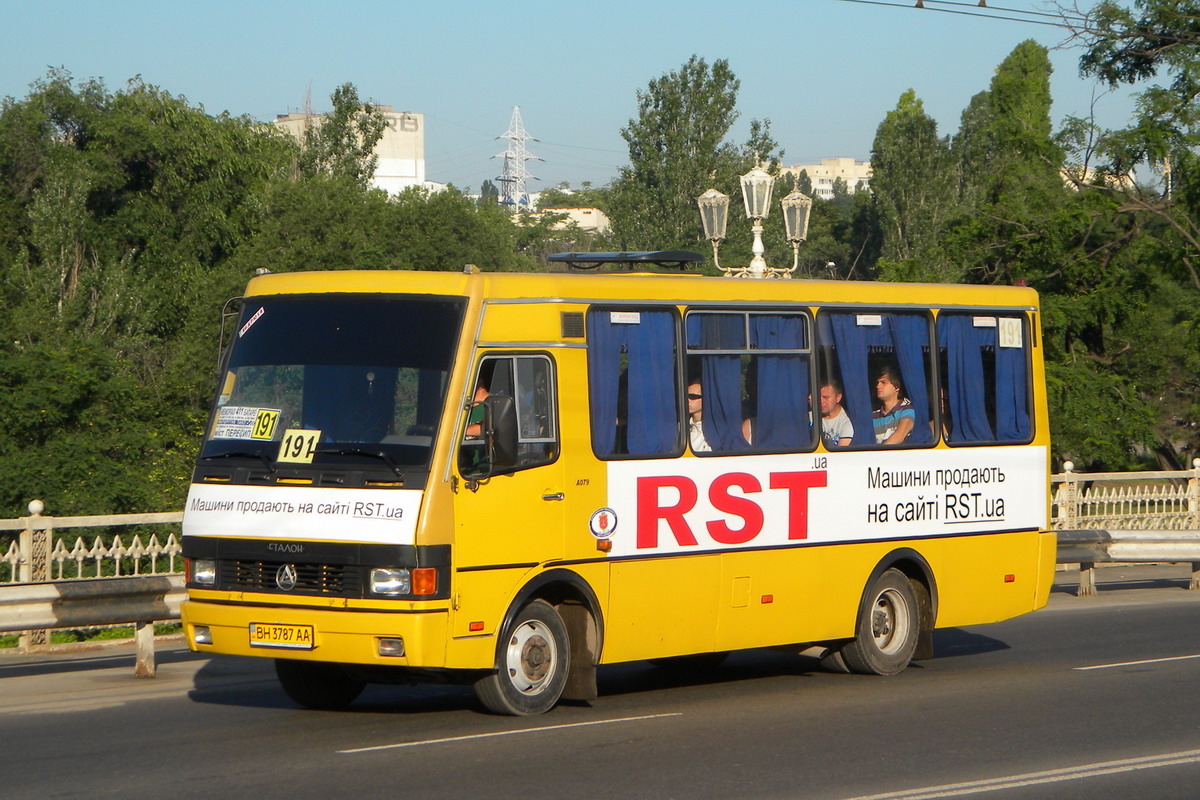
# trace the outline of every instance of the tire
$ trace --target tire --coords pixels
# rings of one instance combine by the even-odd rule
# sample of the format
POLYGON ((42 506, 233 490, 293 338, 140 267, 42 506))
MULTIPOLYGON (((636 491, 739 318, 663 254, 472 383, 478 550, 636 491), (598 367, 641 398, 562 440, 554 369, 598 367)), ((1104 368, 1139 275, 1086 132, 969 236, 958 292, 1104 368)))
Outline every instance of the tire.
POLYGON ((362 693, 366 685, 364 681, 349 676, 341 665, 332 663, 299 661, 287 659, 275 659, 275 666, 277 677, 286 694, 297 704, 312 709, 331 710, 345 708, 362 693))
POLYGON ((918 642, 919 618, 918 600, 912 584, 903 573, 895 569, 888 569, 874 580, 864 596, 856 629, 856 637, 841 648, 840 655, 849 669, 858 674, 893 675, 904 670, 911 661, 918 642))
POLYGON ((498 647, 496 671, 476 681, 474 688, 481 703, 492 713, 513 716, 527 716, 541 714, 551 709, 562 695, 570 667, 570 645, 566 627, 556 609, 540 598, 523 607, 506 629, 498 647))

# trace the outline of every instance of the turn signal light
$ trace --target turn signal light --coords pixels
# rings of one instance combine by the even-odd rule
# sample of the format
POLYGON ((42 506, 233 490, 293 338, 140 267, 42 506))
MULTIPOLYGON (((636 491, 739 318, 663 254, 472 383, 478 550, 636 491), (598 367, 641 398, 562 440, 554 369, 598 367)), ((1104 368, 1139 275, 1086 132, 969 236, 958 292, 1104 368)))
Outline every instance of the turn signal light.
POLYGON ((437 585, 437 572, 435 568, 417 568, 412 571, 412 594, 420 596, 436 595, 437 585))
POLYGON ((1004 577, 1004 583, 1015 583, 1015 574, 1006 574, 1004 577))

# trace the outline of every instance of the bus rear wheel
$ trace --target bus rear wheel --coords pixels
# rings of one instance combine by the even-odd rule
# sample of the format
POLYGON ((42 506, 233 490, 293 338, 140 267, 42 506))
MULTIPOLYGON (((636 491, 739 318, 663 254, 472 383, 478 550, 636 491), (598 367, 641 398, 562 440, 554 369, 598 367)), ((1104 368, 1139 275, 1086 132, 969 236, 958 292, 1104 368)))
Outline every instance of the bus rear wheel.
POLYGON ((307 708, 328 710, 344 708, 359 696, 365 688, 365 682, 349 676, 342 665, 323 662, 312 662, 284 659, 275 659, 275 666, 277 677, 286 694, 295 702, 307 708))
POLYGON ((557 609, 540 598, 523 607, 504 632, 498 651, 496 671, 476 681, 474 688, 479 699, 488 710, 501 715, 524 716, 545 713, 557 703, 563 692, 570 667, 570 649, 567 629, 557 609))
POLYGON ((909 579, 897 569, 888 569, 878 576, 870 585, 864 597, 856 627, 856 637, 841 648, 839 655, 851 671, 861 674, 892 675, 903 671, 911 661, 918 642, 919 626, 919 613, 916 593, 909 579))

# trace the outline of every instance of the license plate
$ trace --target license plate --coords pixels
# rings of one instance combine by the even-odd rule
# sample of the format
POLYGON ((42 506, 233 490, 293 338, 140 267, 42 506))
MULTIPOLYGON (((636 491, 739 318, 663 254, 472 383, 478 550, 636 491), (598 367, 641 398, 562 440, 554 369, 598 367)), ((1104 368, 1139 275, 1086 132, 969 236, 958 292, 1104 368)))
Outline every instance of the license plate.
POLYGON ((314 649, 314 630, 312 626, 304 625, 296 625, 251 623, 249 627, 249 642, 252 647, 284 648, 293 649, 314 649))

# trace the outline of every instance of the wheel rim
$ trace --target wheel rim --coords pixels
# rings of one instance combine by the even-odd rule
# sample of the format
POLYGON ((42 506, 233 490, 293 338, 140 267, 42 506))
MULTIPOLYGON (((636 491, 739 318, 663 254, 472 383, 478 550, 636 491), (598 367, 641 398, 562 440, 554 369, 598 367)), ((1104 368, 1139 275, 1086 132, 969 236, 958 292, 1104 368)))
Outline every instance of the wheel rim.
POLYGON ((546 624, 538 620, 528 620, 521 624, 512 634, 506 651, 505 666, 511 685, 523 695, 537 695, 547 686, 554 674, 557 662, 557 648, 554 637, 546 624))
POLYGON ((877 598, 872 611, 871 626, 873 639, 880 652, 887 654, 895 654, 903 650, 909 637, 910 615, 909 603, 901 593, 893 589, 886 589, 877 598))

